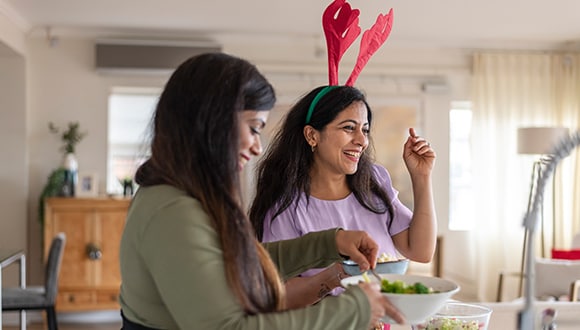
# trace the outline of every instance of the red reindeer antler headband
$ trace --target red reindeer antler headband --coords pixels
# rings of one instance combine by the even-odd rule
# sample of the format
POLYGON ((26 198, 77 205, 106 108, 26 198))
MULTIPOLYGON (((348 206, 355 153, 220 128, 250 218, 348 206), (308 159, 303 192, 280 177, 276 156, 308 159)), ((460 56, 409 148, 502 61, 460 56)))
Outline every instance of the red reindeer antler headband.
MULTIPOLYGON (((338 85, 338 74, 339 62, 346 51, 360 34, 359 17, 360 11, 357 9, 352 9, 349 3, 344 0, 334 0, 325 10, 322 17, 323 28, 326 38, 328 58, 328 64, 329 86, 321 89, 314 99, 309 108, 306 119, 306 124, 309 123, 314 109, 319 100, 327 93, 338 85)), ((382 45, 386 40, 391 32, 393 20, 393 11, 391 8, 387 15, 379 14, 376 21, 371 28, 365 31, 361 40, 359 52, 355 66, 351 74, 344 85, 348 86, 353 86, 361 71, 366 65, 371 57, 382 45)))
MULTIPOLYGON (((346 51, 360 34, 361 30, 358 24, 360 11, 357 9, 352 9, 349 3, 344 0, 334 0, 326 9, 323 14, 322 21, 327 43, 329 79, 329 85, 338 85, 338 68, 340 60, 346 51)), ((352 72, 345 85, 349 86, 353 86, 360 73, 371 57, 382 45, 388 37, 391 31, 393 20, 393 11, 391 8, 387 15, 379 14, 376 21, 371 28, 365 31, 360 44, 360 48, 356 64, 352 72)))

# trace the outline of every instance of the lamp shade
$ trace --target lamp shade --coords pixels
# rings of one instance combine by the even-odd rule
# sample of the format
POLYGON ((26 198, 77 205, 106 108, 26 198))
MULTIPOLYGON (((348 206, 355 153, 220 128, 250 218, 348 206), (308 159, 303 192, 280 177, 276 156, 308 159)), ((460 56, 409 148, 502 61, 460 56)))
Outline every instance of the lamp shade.
POLYGON ((569 134, 569 129, 565 127, 523 127, 517 129, 517 152, 520 154, 549 154, 559 141, 569 134))

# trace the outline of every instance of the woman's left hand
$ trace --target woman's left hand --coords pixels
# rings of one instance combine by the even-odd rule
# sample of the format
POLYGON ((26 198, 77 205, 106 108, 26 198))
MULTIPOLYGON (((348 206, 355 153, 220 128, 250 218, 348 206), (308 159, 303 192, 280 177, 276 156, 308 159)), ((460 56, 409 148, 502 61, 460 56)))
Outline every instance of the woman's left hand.
POLYGON ((422 137, 416 135, 414 128, 409 128, 409 136, 404 146, 403 158, 408 169, 411 175, 428 175, 430 174, 434 164, 436 156, 435 152, 428 141, 422 137))
POLYGON ((378 244, 364 231, 342 230, 338 230, 336 234, 336 242, 339 253, 348 257, 359 265, 362 272, 375 267, 378 251, 378 244))

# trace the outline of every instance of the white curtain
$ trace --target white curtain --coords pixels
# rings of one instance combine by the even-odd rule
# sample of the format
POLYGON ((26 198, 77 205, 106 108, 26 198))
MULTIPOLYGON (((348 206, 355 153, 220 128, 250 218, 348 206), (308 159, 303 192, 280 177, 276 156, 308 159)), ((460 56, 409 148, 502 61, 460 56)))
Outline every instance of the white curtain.
MULTIPOLYGON (((471 234, 479 255, 469 256, 477 260, 477 276, 478 298, 486 302, 495 299, 499 271, 504 270, 518 271, 520 266, 524 231, 522 223, 527 205, 533 163, 537 158, 517 154, 517 128, 525 126, 567 126, 574 132, 580 125, 579 55, 573 54, 529 53, 494 53, 475 53, 473 60, 473 119, 472 142, 474 173, 475 212, 476 228, 471 234)), ((557 236, 555 245, 565 245, 571 238, 571 233, 580 230, 580 173, 578 156, 573 155, 572 160, 567 159, 558 169, 557 181, 558 192, 568 189, 565 194, 557 193, 556 205, 561 206, 563 211, 558 212, 557 236)), ((546 214, 546 218, 551 225, 551 212, 546 214)), ((546 235, 549 240, 546 246, 551 247, 551 235, 546 235)))
MULTIPOLYGON (((574 234, 580 233, 580 153, 577 148, 574 153, 563 161, 559 167, 556 179, 556 186, 560 188, 556 190, 556 218, 555 239, 552 246, 563 249, 571 247, 571 240, 574 234)), ((580 54, 574 54, 561 54, 552 56, 554 89, 556 96, 554 104, 558 117, 558 123, 571 128, 572 133, 580 128, 580 54)))

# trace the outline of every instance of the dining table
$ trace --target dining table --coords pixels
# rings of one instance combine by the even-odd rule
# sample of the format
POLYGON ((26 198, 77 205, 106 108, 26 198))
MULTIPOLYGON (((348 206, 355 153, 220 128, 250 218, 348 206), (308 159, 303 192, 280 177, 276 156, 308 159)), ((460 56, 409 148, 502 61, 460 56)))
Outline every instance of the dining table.
MULTIPOLYGON (((12 264, 18 261, 19 265, 19 285, 22 289, 26 287, 26 256, 23 249, 9 249, 0 247, 0 289, 1 289, 2 285, 2 275, 3 269, 12 264)), ((26 329, 26 315, 25 311, 20 311, 20 329, 26 329)), ((2 309, 2 289, 0 292, 0 312, 2 309)), ((0 314, 0 330, 2 329, 2 318, 0 314)))

